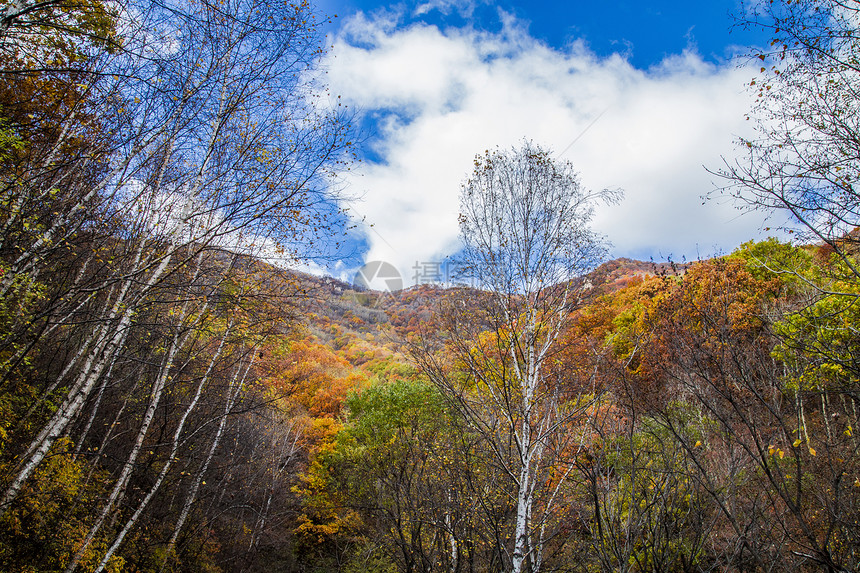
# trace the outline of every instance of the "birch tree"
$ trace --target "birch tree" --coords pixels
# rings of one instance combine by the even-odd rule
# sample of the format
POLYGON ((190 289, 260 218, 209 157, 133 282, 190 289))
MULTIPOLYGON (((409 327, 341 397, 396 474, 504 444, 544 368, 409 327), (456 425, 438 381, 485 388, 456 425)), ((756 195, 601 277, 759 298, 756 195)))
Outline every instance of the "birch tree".
POLYGON ((14 523, 44 466, 59 458, 90 466, 81 481, 102 480, 103 495, 90 507, 90 519, 59 569, 109 568, 172 480, 198 451, 210 452, 196 470, 198 481, 172 522, 176 524, 167 546, 172 551, 225 432, 225 420, 243 400, 245 376, 253 383, 253 352, 286 315, 282 290, 253 256, 295 260, 306 255, 311 244, 329 234, 326 223, 337 210, 329 179, 349 156, 349 121, 344 109, 331 105, 314 77, 314 67, 321 54, 318 24, 310 4, 259 0, 144 2, 81 5, 84 12, 98 7, 99 26, 117 37, 87 44, 78 37, 91 15, 62 13, 76 8, 55 2, 10 5, 2 15, 1 50, 16 52, 1 64, 13 70, 0 76, 0 144, 0 376, 0 520, 14 523), (37 31, 37 20, 61 35, 65 21, 81 23, 66 40, 77 49, 61 57, 43 48, 27 50, 22 38, 37 31), (264 297, 278 298, 279 312, 266 319, 246 310, 264 297), (149 481, 140 475, 155 467, 149 481))
POLYGON ((576 448, 573 423, 585 416, 594 394, 587 381, 572 382, 554 362, 559 340, 582 294, 582 283, 574 280, 595 266, 607 252, 604 240, 589 228, 596 202, 617 200, 620 193, 607 191, 591 192, 582 187, 570 163, 553 159, 550 152, 526 141, 519 149, 490 151, 476 158, 474 172, 462 187, 460 198, 460 231, 463 247, 458 269, 487 292, 476 294, 467 290, 468 299, 457 301, 442 314, 443 328, 449 337, 445 351, 452 352, 462 371, 451 370, 425 345, 415 355, 430 379, 460 408, 508 476, 515 517, 500 541, 509 572, 540 571, 555 528, 561 494, 572 469, 561 462, 564 453, 576 448))

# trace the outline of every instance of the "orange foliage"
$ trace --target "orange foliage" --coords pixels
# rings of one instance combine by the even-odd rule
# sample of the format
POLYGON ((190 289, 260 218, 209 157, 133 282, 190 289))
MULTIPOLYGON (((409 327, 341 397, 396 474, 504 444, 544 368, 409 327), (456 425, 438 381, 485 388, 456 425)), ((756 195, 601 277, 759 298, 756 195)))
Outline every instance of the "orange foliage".
POLYGON ((349 391, 364 385, 367 381, 364 375, 354 369, 350 363, 327 346, 311 338, 288 341, 272 349, 266 359, 266 366, 270 374, 264 383, 279 395, 288 397, 289 401, 312 416, 336 418, 340 416, 344 399, 349 391))

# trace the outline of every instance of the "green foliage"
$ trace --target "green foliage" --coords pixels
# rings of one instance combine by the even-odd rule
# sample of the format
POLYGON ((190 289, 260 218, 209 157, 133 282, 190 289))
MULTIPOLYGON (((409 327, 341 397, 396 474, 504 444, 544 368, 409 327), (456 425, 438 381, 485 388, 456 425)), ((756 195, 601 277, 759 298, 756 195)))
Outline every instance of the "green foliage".
MULTIPOLYGON (((379 443, 388 443, 400 430, 431 431, 437 430, 444 421, 444 399, 432 385, 419 379, 401 379, 389 383, 377 384, 361 391, 352 393, 345 402, 349 412, 348 418, 349 422, 348 428, 339 437, 339 444, 354 442, 373 447, 379 443)), ((405 371, 415 371, 407 367, 405 371)))
POLYGON ((350 550, 347 560, 341 570, 342 573, 398 573, 396 565, 385 553, 385 549, 366 540, 361 542, 356 544, 354 548, 350 550))
POLYGON ((673 418, 671 425, 650 417, 642 418, 635 432, 629 436, 612 436, 601 445, 602 458, 616 477, 614 483, 605 485, 605 494, 598 503, 597 513, 600 523, 595 525, 595 545, 604 568, 623 569, 629 567, 637 571, 694 571, 704 557, 705 542, 709 533, 708 497, 698 488, 691 467, 691 452, 708 448, 703 442, 706 431, 701 413, 682 403, 671 403, 667 414, 673 418), (683 428, 683 435, 679 435, 671 428, 683 428))
MULTIPOLYGON (((851 386, 857 384, 860 364, 854 359, 860 347, 856 330, 860 315, 857 302, 860 295, 860 288, 850 268, 854 263, 853 257, 831 253, 818 265, 809 249, 800 248, 772 239, 760 242, 744 244, 728 258, 742 260, 751 274, 759 280, 778 280, 781 286, 779 293, 783 309, 781 315, 774 312, 773 332, 777 339, 772 355, 787 367, 787 389, 794 391, 822 389, 834 386, 851 386)), ((827 253, 827 249, 821 249, 820 253, 827 253)))
POLYGON ((339 482, 338 487, 348 496, 358 498, 372 498, 379 479, 394 478, 388 472, 396 472, 399 465, 427 461, 411 457, 431 454, 425 448, 433 445, 437 435, 449 427, 444 400, 431 384, 417 380, 397 380, 387 383, 375 384, 359 392, 352 393, 347 400, 348 420, 343 430, 337 434, 334 448, 323 456, 323 463, 333 468, 339 482))
POLYGON ((736 259, 744 262, 747 269, 756 280, 767 281, 779 277, 787 296, 795 296, 801 293, 811 280, 814 280, 817 270, 810 249, 801 248, 788 243, 782 242, 775 238, 769 238, 762 241, 751 241, 743 244, 726 258, 732 260, 736 259))
POLYGON ((25 142, 16 131, 14 127, 10 126, 10 120, 0 117, 0 162, 10 159, 12 155, 23 150, 25 146, 25 142))
MULTIPOLYGON (((304 531, 342 537, 362 532, 362 539, 351 538, 358 544, 349 560, 353 568, 370 567, 380 571, 390 571, 396 562, 398 571, 411 566, 407 563, 430 562, 439 566, 454 559, 446 548, 452 543, 466 543, 465 539, 458 541, 474 516, 466 509, 475 501, 464 496, 455 476, 470 475, 476 478, 477 467, 463 468, 463 434, 456 431, 457 425, 443 398, 435 387, 417 377, 392 379, 351 393, 347 400, 347 420, 331 446, 321 450, 305 481, 316 486, 315 495, 307 499, 317 511, 315 517, 330 518, 312 526, 310 518, 304 531), (341 526, 350 516, 361 519, 349 532, 341 526), (340 511, 318 511, 327 504, 332 509, 341 506, 340 511)), ((469 543, 473 550, 480 539, 472 538, 469 543)))
POLYGON ((399 380, 410 380, 418 377, 418 370, 415 366, 399 360, 394 356, 387 356, 387 357, 370 361, 364 366, 364 370, 373 375, 378 379, 382 381, 389 382, 399 380))
POLYGON ((790 373, 789 387, 798 390, 823 389, 829 388, 854 389, 860 381, 860 338, 857 333, 857 326, 860 322, 860 291, 854 284, 840 284, 841 293, 823 295, 807 306, 786 316, 774 325, 774 330, 780 341, 774 349, 774 356, 787 365, 790 373))

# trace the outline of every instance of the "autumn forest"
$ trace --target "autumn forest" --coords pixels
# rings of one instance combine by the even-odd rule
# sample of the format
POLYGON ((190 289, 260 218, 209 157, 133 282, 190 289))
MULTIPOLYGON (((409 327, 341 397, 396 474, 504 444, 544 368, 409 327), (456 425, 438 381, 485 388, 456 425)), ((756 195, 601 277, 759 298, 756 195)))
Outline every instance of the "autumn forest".
POLYGON ((767 29, 773 42, 746 55, 760 73, 750 84, 755 137, 737 141, 740 156, 710 168, 717 185, 704 198, 771 215, 773 238, 745 242, 730 253, 693 262, 610 260, 610 239, 591 230, 596 209, 623 201, 623 190, 586 190, 572 165, 531 139, 478 154, 460 189, 458 273, 452 286, 421 284, 394 292, 380 292, 293 270, 303 261, 337 253, 349 228, 336 177, 360 158, 357 114, 328 92, 318 66, 325 49, 324 18, 307 1, 259 0, 15 0, 0 11, 0 571, 23 572, 544 572, 857 571, 860 563, 860 156, 860 2, 828 0, 770 0, 739 16, 737 25, 767 29))

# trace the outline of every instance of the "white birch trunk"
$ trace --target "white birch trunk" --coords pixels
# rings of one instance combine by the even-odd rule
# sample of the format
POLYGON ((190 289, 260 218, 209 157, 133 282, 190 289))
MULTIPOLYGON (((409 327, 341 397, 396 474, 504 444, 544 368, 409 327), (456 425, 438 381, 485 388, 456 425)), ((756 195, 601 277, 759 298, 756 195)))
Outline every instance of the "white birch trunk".
MULTIPOLYGON (((226 332, 217 351, 210 361, 210 365, 206 374, 199 383, 193 398, 184 412, 174 433, 171 451, 155 482, 150 490, 116 537, 97 567, 94 573, 100 573, 104 569, 127 535, 137 522, 140 516, 155 496, 174 462, 180 446, 180 439, 188 418, 197 405, 209 378, 212 368, 223 348, 224 340, 228 337, 226 332)), ((228 413, 235 401, 236 392, 234 391, 236 376, 231 381, 226 402, 225 411, 214 443, 216 447, 228 413)), ((67 569, 69 572, 74 569, 67 569)))
MULTIPOLYGON (((175 360, 176 355, 190 334, 184 334, 179 327, 171 342, 168 353, 163 362, 150 394, 149 402, 146 409, 132 449, 122 468, 121 472, 99 516, 91 528, 82 544, 65 570, 66 573, 72 573, 104 524, 108 516, 124 493, 151 424, 153 420, 175 360)), ((180 325, 187 315, 189 303, 185 302, 178 321, 180 325)))
MULTIPOLYGON (((235 381, 239 374, 239 369, 228 387, 228 394, 219 425, 202 467, 198 472, 186 498, 165 553, 165 559, 160 568, 162 572, 167 564, 182 528, 189 514, 209 465, 220 442, 226 424, 227 416, 233 406, 238 391, 232 391, 235 381)), ((232 326, 232 321, 228 326, 216 352, 210 361, 205 377, 209 377, 214 366, 223 349, 225 343, 232 326)))
MULTIPOLYGON (((124 285, 101 332, 101 337, 89 354, 82 370, 65 401, 61 405, 53 417, 34 440, 22 458, 20 469, 4 493, 0 506, 0 516, 4 513, 19 494, 24 484, 40 465, 55 442, 64 432, 70 423, 76 418, 95 385, 108 365, 119 350, 126 331, 130 326, 135 305, 126 304, 126 295, 132 283, 129 279, 124 285), (108 331, 110 324, 121 311, 121 316, 116 327, 108 331)), ((171 260, 171 255, 163 257, 160 265, 153 272, 143 289, 144 293, 154 286, 166 270, 171 260)))

